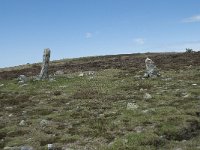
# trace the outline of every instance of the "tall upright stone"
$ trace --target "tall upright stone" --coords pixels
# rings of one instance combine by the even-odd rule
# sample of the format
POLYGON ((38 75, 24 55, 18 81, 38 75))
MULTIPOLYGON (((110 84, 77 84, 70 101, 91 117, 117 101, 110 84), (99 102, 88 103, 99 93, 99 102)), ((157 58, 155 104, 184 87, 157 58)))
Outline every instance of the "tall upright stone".
POLYGON ((145 71, 144 77, 156 77, 161 75, 159 73, 156 66, 152 60, 148 58, 146 58, 145 61, 146 69, 146 73, 145 71))
POLYGON ((40 71, 39 78, 42 79, 48 79, 49 76, 48 71, 49 67, 50 55, 50 49, 48 48, 46 49, 44 49, 43 60, 41 72, 40 71))

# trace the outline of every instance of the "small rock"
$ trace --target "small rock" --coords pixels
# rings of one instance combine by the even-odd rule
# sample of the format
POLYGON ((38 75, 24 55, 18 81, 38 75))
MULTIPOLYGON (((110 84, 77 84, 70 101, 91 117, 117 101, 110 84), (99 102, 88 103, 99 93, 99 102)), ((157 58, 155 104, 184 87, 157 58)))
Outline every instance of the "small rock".
POLYGON ((48 144, 47 146, 48 150, 53 150, 53 144, 48 144))
POLYGON ((84 73, 81 73, 77 76, 82 77, 84 76, 84 73))
POLYGON ((63 86, 59 86, 59 88, 66 88, 68 86, 65 85, 63 86))
POLYGON ((134 130, 136 131, 136 133, 140 133, 144 130, 143 127, 139 126, 137 126, 137 128, 136 126, 134 130))
POLYGON ((139 106, 137 104, 133 103, 127 103, 127 108, 125 109, 130 110, 134 110, 138 108, 139 106))
POLYGON ((143 92, 145 90, 142 88, 141 87, 140 92, 143 92))
POLYGON ((148 110, 142 110, 142 113, 148 113, 150 111, 148 110))
POLYGON ((49 78, 50 83, 51 82, 55 82, 56 80, 53 78, 49 78))
POLYGON ((3 87, 4 85, 5 84, 0 84, 0 87, 3 87))
POLYGON ((193 84, 191 85, 196 86, 198 84, 193 84))
POLYGON ((88 71, 88 75, 91 76, 91 75, 95 75, 95 72, 93 71, 88 71))
POLYGON ((34 150, 33 147, 29 146, 23 146, 22 145, 21 150, 34 150))
POLYGON ((45 119, 41 120, 40 125, 42 127, 43 127, 49 124, 49 121, 47 120, 43 120, 45 119))
POLYGON ((56 71, 54 75, 63 75, 64 73, 64 71, 63 70, 59 70, 57 71, 56 71))
POLYGON ((177 148, 174 150, 184 150, 181 148, 177 148))
POLYGON ((143 97, 145 100, 151 99, 152 97, 149 93, 145 93, 143 97))
POLYGON ((161 80, 165 81, 169 81, 173 79, 171 78, 166 78, 161 80))
POLYGON ((190 97, 190 94, 187 94, 182 97, 184 98, 186 98, 190 97))
POLYGON ((11 107, 5 107, 5 110, 10 111, 8 110, 13 110, 13 107, 9 106, 11 107))
POLYGON ((11 117, 14 115, 12 114, 7 115, 10 117, 11 117))
POLYGON ((4 147, 4 149, 2 150, 21 150, 20 147, 4 147))
POLYGON ((73 150, 75 149, 63 147, 62 150, 73 150))
POLYGON ((26 115, 27 113, 27 111, 22 111, 22 115, 26 115))
POLYGON ((23 119, 19 124, 20 126, 24 126, 25 125, 25 121, 23 119))
POLYGON ((191 69, 192 67, 192 65, 190 65, 189 64, 188 69, 191 69))
MULTIPOLYGON (((140 78, 142 76, 138 75, 135 75, 134 78, 140 78)), ((128 75, 128 74, 127 73, 127 75, 128 75)))
POLYGON ((20 87, 23 87, 29 85, 27 84, 24 84, 20 85, 20 87))
POLYGON ((99 114, 99 118, 104 118, 105 115, 103 114, 99 114))

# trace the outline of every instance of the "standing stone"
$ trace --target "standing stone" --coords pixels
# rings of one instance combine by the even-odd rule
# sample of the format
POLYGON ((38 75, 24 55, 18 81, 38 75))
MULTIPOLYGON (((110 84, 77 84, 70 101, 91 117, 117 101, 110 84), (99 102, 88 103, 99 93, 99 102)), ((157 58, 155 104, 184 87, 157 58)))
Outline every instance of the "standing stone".
POLYGON ((18 80, 20 81, 17 83, 22 83, 22 84, 27 82, 28 80, 28 78, 24 75, 19 75, 18 80))
POLYGON ((39 76, 40 79, 48 79, 49 76, 48 75, 49 64, 50 56, 50 49, 48 48, 46 49, 44 49, 43 60, 42 68, 39 76))
POLYGON ((160 75, 154 63, 151 59, 147 58, 145 60, 146 67, 146 71, 144 75, 144 77, 155 77, 160 76, 160 75))

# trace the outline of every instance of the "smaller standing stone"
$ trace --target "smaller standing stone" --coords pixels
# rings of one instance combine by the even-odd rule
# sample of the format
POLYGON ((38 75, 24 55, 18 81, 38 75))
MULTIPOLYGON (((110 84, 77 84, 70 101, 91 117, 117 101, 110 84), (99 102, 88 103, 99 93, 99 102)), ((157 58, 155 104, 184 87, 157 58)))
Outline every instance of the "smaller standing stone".
POLYGON ((145 62, 146 66, 146 71, 144 75, 144 77, 147 77, 145 78, 150 77, 155 77, 160 76, 160 75, 154 63, 151 59, 147 58, 146 58, 145 62))
POLYGON ((26 76, 24 75, 20 75, 18 78, 19 82, 17 83, 22 83, 22 84, 27 82, 28 80, 26 76))

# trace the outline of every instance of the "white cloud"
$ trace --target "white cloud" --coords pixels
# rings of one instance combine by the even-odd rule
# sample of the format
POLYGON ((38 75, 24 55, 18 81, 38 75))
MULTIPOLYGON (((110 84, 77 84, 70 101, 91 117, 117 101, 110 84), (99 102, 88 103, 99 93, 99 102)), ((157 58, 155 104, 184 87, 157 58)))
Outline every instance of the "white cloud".
POLYGON ((186 23, 199 22, 200 22, 200 15, 196 15, 188 18, 183 19, 182 22, 186 23))
POLYGON ((142 45, 145 43, 145 40, 142 38, 136 38, 132 40, 137 44, 142 45))
POLYGON ((85 34, 85 38, 88 38, 86 39, 91 38, 92 38, 93 34, 90 32, 86 32, 85 34))

